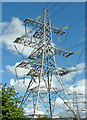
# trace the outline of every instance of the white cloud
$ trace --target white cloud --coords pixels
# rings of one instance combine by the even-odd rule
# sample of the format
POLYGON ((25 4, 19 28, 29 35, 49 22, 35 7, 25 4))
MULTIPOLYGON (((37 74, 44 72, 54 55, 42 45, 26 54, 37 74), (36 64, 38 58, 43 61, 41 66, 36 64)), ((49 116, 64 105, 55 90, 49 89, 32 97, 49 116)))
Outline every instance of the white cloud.
MULTIPOLYGON (((27 88, 31 79, 27 78, 23 79, 21 79, 14 81, 14 79, 11 79, 10 81, 10 85, 13 86, 15 86, 13 87, 17 90, 15 91, 25 91, 27 88)), ((33 83, 30 87, 29 89, 31 89, 38 86, 39 84, 39 82, 37 78, 35 83, 34 81, 33 83)), ((41 85, 41 86, 45 86, 45 84, 42 80, 41 85)), ((45 89, 42 88, 39 90, 47 90, 44 88, 45 89)))
POLYGON ((0 73, 3 73, 4 71, 5 70, 0 70, 0 73))
POLYGON ((77 71, 73 72, 70 73, 62 77, 63 80, 65 81, 69 81, 73 79, 76 75, 77 74, 81 74, 83 71, 85 67, 85 63, 79 63, 81 64, 77 64, 76 67, 70 67, 69 70, 79 69, 77 71))
MULTIPOLYGON (((77 83, 75 83, 75 84, 70 86, 69 90, 73 93, 73 86, 77 86, 75 88, 78 94, 79 93, 80 93, 84 95, 85 97, 85 79, 77 81, 77 83)), ((82 96, 81 95, 81 97, 82 97, 82 96)))
MULTIPOLYGON (((17 70, 17 74, 19 77, 23 76, 29 72, 29 70, 28 69, 18 68, 17 68, 16 72, 17 70)), ((8 65, 6 67, 7 70, 10 70, 8 71, 14 75, 16 75, 15 71, 15 67, 21 62, 17 62, 16 64, 12 66, 8 65)))
MULTIPOLYGON (((34 112, 33 108, 29 110, 28 108, 24 108, 25 112, 26 110, 26 115, 33 114, 34 114, 34 112)), ((44 110, 36 110, 36 114, 39 114, 37 115, 42 114, 44 115, 44 110)))
POLYGON ((23 83, 23 79, 21 80, 16 80, 16 81, 12 78, 10 81, 10 85, 13 86, 14 86, 15 90, 18 92, 25 92, 25 90, 26 90, 29 83, 30 79, 26 79, 25 81, 27 82, 23 83))
POLYGON ((8 70, 12 73, 15 74, 15 66, 13 66, 7 65, 6 68, 8 70))
MULTIPOLYGON (((15 17, 13 17, 11 22, 6 22, 0 23, 0 26, 2 26, 2 36, 0 38, 0 42, 4 43, 5 44, 7 49, 13 51, 15 51, 16 54, 17 52, 14 46, 13 41, 17 39, 15 38, 22 36, 24 33, 25 35, 25 29, 23 23, 19 18, 15 17)), ((19 51, 22 52, 23 51, 23 55, 24 55, 28 56, 31 52, 33 49, 29 47, 28 49, 28 47, 24 47, 21 45, 17 45, 19 44, 16 45, 19 51), (24 51, 22 50, 24 49, 24 51)), ((27 28, 29 32, 31 30, 33 30, 31 28, 27 28)))
MULTIPOLYGON (((68 100, 65 99, 64 100, 67 103, 67 105, 63 101, 61 98, 57 98, 55 103, 55 115, 59 115, 59 117, 68 117, 69 116, 69 117, 73 117, 74 115, 73 112, 70 110, 70 108, 73 109, 73 104, 70 105, 69 103, 68 100), (72 107, 69 108, 68 106, 72 106, 72 107), (69 105, 67 106, 67 105, 69 105)), ((71 99, 69 100, 72 103, 73 100, 71 99)))
POLYGON ((10 85, 13 86, 14 86, 14 79, 11 79, 10 81, 10 85))

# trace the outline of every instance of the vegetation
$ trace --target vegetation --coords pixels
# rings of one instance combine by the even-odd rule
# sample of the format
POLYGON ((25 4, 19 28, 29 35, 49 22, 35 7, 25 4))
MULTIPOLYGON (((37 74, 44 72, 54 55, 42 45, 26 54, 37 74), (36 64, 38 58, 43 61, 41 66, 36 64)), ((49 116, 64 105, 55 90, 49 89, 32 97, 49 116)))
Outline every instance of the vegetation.
POLYGON ((21 98, 23 97, 19 97, 18 94, 17 92, 16 94, 14 87, 6 87, 6 83, 4 84, 1 83, 2 89, 0 91, 1 92, 0 97, 2 100, 2 107, 0 104, 0 106, 2 110, 2 112, 1 116, 3 120, 8 120, 6 119, 13 120, 20 118, 25 118, 27 117, 23 114, 25 113, 24 109, 19 107, 20 102, 21 104, 21 98))
POLYGON ((50 118, 46 115, 45 114, 42 118, 39 114, 38 118, 35 119, 38 120, 52 120, 52 118, 50 118))
POLYGON ((73 120, 78 120, 78 116, 76 114, 73 118, 73 120))
MULTIPOLYGON (((0 100, 0 108, 2 109, 2 115, 1 113, 2 120, 23 120, 21 119, 26 120, 28 120, 31 119, 24 115, 25 113, 24 109, 21 107, 20 109, 19 105, 21 102, 22 97, 17 95, 19 94, 17 92, 16 94, 14 87, 6 87, 7 84, 6 83, 4 84, 1 83, 2 89, 0 89, 0 99, 1 101, 2 99, 2 104, 0 100)), ((42 118, 39 114, 38 118, 35 119, 38 120, 52 120, 52 118, 50 118, 46 115, 45 114, 42 118)), ((73 118, 73 120, 77 120, 78 119, 76 114, 73 118)))

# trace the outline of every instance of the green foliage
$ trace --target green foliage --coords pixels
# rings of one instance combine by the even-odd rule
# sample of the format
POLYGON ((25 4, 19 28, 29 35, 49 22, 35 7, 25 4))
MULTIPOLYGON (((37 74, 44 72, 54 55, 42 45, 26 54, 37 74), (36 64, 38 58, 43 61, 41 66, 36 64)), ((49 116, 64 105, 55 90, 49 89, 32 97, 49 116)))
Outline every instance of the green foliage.
POLYGON ((2 111, 2 119, 5 120, 10 119, 8 120, 12 119, 13 120, 17 118, 17 119, 20 118, 26 118, 26 116, 24 116, 24 112, 25 113, 23 108, 20 108, 19 105, 21 102, 21 98, 23 97, 19 97, 18 94, 17 92, 16 94, 14 87, 6 87, 6 82, 3 86, 3 84, 0 85, 2 86, 1 93, 3 94, 0 94, 1 100, 2 98, 2 107, 1 105, 2 111))
POLYGON ((78 116, 76 114, 73 118, 73 120, 78 120, 78 116))
POLYGON ((46 115, 45 114, 42 118, 39 114, 38 118, 34 119, 37 120, 52 120, 52 118, 50 118, 46 115))

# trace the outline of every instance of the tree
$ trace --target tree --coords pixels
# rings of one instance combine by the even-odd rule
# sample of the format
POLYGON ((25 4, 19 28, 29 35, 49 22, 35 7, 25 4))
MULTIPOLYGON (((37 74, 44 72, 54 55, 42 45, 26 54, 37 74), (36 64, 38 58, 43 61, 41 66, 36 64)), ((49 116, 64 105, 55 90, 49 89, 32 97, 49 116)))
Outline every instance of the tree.
POLYGON ((2 107, 1 105, 2 111, 2 115, 1 115, 3 120, 5 120, 10 119, 8 120, 12 119, 13 120, 17 118, 17 119, 20 118, 26 118, 26 116, 24 114, 25 112, 23 108, 21 107, 20 109, 19 105, 21 102, 22 97, 18 96, 18 95, 17 91, 16 93, 14 87, 6 87, 7 84, 6 83, 4 84, 1 83, 2 88, 0 92, 1 92, 0 96, 2 100, 2 107))

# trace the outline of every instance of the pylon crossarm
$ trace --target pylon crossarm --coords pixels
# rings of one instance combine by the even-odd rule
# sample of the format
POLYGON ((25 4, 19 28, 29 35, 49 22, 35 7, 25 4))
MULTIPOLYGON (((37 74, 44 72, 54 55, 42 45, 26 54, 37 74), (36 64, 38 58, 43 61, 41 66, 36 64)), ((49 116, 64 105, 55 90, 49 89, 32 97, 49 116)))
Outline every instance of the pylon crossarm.
POLYGON ((24 22, 26 24, 33 25, 31 26, 41 27, 39 26, 44 25, 44 23, 43 22, 39 22, 35 20, 30 18, 26 18, 24 22))
MULTIPOLYGON (((77 103, 83 103, 85 104, 87 102, 77 101, 77 103)), ((71 101, 73 102, 70 103, 76 103, 76 102, 71 101)), ((68 100, 67 103, 69 103, 68 100)))
MULTIPOLYGON (((78 69, 74 69, 74 70, 68 70, 68 69, 64 69, 64 68, 62 69, 62 68, 55 67, 52 63, 50 66, 47 67, 49 68, 48 70, 49 70, 50 73, 52 73, 53 72, 54 75, 58 75, 59 74, 60 76, 63 76, 72 72, 75 72, 78 71, 78 69), (55 68, 57 69, 55 70, 55 68), (52 69, 54 69, 52 70, 52 69), (51 69, 51 70, 50 69, 51 69)), ((45 71, 45 74, 44 75, 49 71, 45 71)), ((44 67, 46 67, 46 65, 43 65, 44 67)))
POLYGON ((39 45, 37 42, 30 40, 32 39, 27 38, 27 39, 19 37, 17 37, 15 41, 13 43, 19 44, 23 45, 27 47, 38 48, 36 47, 40 46, 40 42, 39 45))
MULTIPOLYGON (((68 57, 73 54, 75 53, 68 51, 55 48, 51 47, 49 49, 51 53, 50 54, 52 53, 53 55, 52 48, 54 52, 54 53, 58 55, 65 56, 63 57, 68 57)), ((47 51, 46 47, 48 46, 45 46, 44 44, 42 45, 33 52, 30 54, 28 58, 31 57, 34 53, 38 56, 35 57, 38 57, 40 53, 41 56, 41 50, 39 50, 45 47, 45 56, 47 54, 46 49, 47 51), (36 53, 37 51, 39 53, 37 54, 36 53)))
POLYGON ((60 55, 66 57, 70 56, 71 55, 75 53, 72 52, 63 50, 55 48, 54 49, 54 53, 58 55, 60 55))
MULTIPOLYGON (((85 112, 86 110, 85 109, 81 110, 83 109, 79 109, 79 111, 81 111, 85 112)), ((70 111, 70 109, 69 109, 65 111, 70 111)), ((77 111, 78 111, 78 110, 74 110, 77 111)))
POLYGON ((53 54, 54 51, 54 54, 60 55, 65 57, 69 57, 71 55, 76 53, 71 52, 67 50, 64 50, 56 48, 52 46, 51 45, 49 49, 52 54, 53 54))
MULTIPOLYGON (((18 68, 28 69, 29 70, 29 74, 28 72, 27 76, 37 74, 34 76, 38 76, 38 74, 42 65, 43 64, 38 64, 38 63, 33 61, 33 62, 32 64, 31 61, 22 61, 18 66, 17 64, 16 68, 20 67, 18 68), (36 67, 35 69, 34 67, 35 65, 36 67), (33 66, 31 65, 33 64, 33 66), (30 64, 29 65, 29 63, 30 63, 30 64)), ((62 76, 75 71, 78 69, 72 70, 70 70, 58 68, 56 66, 56 68, 58 71, 60 76, 62 76)), ((55 71, 54 67, 55 66, 51 64, 49 67, 48 65, 49 69, 48 69, 50 73, 51 72, 52 72, 56 75, 58 75, 57 71, 55 71), (50 69, 52 69, 53 67, 53 71, 50 71, 50 69)), ((43 71, 42 75, 45 75, 48 71, 43 71)), ((46 68, 46 65, 43 65, 44 68, 46 68)))
MULTIPOLYGON (((44 22, 38 21, 40 22, 33 20, 35 19, 26 18, 24 22, 26 24, 27 24, 38 27, 39 28, 44 26, 44 22)), ((64 31, 64 30, 57 27, 50 26, 49 24, 45 26, 47 27, 51 27, 52 31, 57 34, 62 35, 67 32, 64 31)))
POLYGON ((57 75, 58 75, 58 74, 59 71, 59 73, 60 76, 63 76, 69 73, 69 70, 64 70, 60 71, 62 70, 58 71, 58 72, 57 71, 54 71, 54 74, 57 75))
POLYGON ((16 68, 20 67, 19 68, 27 69, 31 69, 31 64, 30 66, 29 61, 23 60, 25 61, 21 61, 16 67, 16 68))
POLYGON ((30 71, 25 75, 27 76, 31 76, 38 77, 38 72, 39 74, 40 70, 37 70, 40 68, 35 68, 30 65, 29 62, 30 61, 23 61, 18 65, 15 67, 18 68, 28 69, 30 71))
POLYGON ((17 68, 21 68, 31 70, 31 69, 35 70, 34 69, 39 69, 36 67, 41 67, 43 65, 39 63, 41 61, 36 60, 32 60, 28 61, 24 60, 25 61, 21 61, 16 67, 17 68), (35 67, 36 68, 34 68, 34 67, 35 67))
POLYGON ((64 30, 52 27, 50 28, 52 28, 52 32, 56 33, 57 34, 62 35, 66 33, 64 30))
POLYGON ((62 70, 62 69, 59 71, 55 71, 54 74, 56 75, 60 74, 58 75, 63 76, 65 75, 73 72, 77 72, 79 69, 67 70, 68 69, 62 70), (59 72, 59 73, 58 74, 58 72, 59 72))

